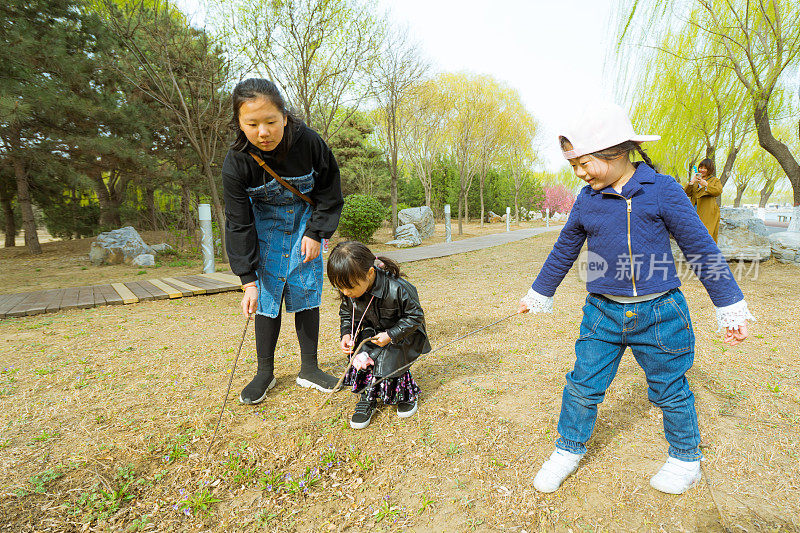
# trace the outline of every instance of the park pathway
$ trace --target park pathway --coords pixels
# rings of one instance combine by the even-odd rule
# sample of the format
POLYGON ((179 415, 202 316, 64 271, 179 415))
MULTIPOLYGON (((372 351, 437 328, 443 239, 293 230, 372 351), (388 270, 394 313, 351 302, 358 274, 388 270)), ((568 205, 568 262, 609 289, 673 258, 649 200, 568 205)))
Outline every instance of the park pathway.
MULTIPOLYGON (((0 318, 27 316, 77 308, 81 309, 105 305, 120 305, 162 299, 171 299, 238 290, 242 289, 239 278, 230 272, 213 273, 150 279, 116 283, 0 295, 0 318)), ((559 230, 561 225, 548 228, 531 228, 499 233, 455 241, 393 251, 383 253, 388 257, 403 263, 448 256, 501 245, 532 237, 546 232, 559 230)))

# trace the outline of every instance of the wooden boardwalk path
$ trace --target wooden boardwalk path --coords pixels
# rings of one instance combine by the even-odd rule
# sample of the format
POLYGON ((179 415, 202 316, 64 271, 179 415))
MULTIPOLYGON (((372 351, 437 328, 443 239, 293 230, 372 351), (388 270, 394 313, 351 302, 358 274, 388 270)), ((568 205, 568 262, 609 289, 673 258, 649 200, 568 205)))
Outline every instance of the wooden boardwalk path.
POLYGON ((55 289, 13 294, 0 295, 0 319, 8 317, 18 317, 78 308, 88 308, 103 305, 120 305, 152 300, 169 299, 229 291, 240 290, 241 286, 239 278, 231 273, 214 273, 162 278, 60 289, 55 289))
MULTIPOLYGON (((8 317, 19 317, 70 309, 95 307, 102 305, 120 305, 153 300, 178 298, 237 290, 241 289, 239 277, 229 272, 213 273, 151 279, 107 284, 0 295, 0 319, 8 317)), ((388 252, 387 256, 401 263, 447 256, 505 244, 551 231, 560 230, 560 225, 548 228, 531 228, 493 234, 450 242, 388 252)))

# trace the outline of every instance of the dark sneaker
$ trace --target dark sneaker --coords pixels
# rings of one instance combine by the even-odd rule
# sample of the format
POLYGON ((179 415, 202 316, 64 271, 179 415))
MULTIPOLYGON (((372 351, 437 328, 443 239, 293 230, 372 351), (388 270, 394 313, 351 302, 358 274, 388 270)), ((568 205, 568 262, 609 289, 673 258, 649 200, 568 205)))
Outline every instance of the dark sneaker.
POLYGON ((416 413, 418 409, 418 403, 416 400, 412 402, 397 402, 397 413, 398 417, 403 418, 410 417, 416 413))
POLYGON ((377 400, 368 400, 364 394, 362 394, 361 398, 356 405, 354 413, 351 418, 350 423, 351 428, 356 429, 362 429, 368 426, 375 411, 377 404, 377 400))
POLYGON ((241 392, 239 398, 240 403, 245 404, 258 404, 264 400, 268 391, 276 386, 276 379, 272 376, 262 376, 256 375, 253 379, 241 392))
POLYGON ((318 368, 308 371, 301 370, 296 379, 297 385, 308 388, 312 388, 325 393, 332 392, 338 382, 338 379, 331 375, 324 372, 318 368))

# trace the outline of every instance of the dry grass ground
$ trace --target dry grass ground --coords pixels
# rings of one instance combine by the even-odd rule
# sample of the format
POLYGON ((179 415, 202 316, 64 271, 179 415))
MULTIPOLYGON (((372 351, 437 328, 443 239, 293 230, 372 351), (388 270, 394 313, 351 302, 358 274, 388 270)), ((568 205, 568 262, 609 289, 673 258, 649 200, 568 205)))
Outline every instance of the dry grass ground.
MULTIPOLYGON (((208 459, 204 459, 244 324, 236 293, 66 312, 0 321, 0 529, 11 531, 528 531, 795 531, 800 529, 800 368, 798 361, 798 270, 769 261, 740 283, 758 320, 747 343, 733 348, 721 344, 708 295, 695 279, 684 282, 697 336, 697 357, 689 376, 697 401, 711 491, 706 483, 678 497, 651 490, 647 481, 667 456, 659 411, 648 403, 644 376, 628 352, 605 399, 584 465, 553 495, 538 494, 531 486, 533 475, 552 449, 565 373, 571 368, 585 290, 572 272, 558 289, 554 314, 517 317, 420 360, 412 372, 423 390, 419 412, 411 419, 399 419, 392 408, 381 408, 368 429, 354 432, 346 425, 356 398, 342 391, 314 419, 310 418, 323 396, 294 386, 299 359, 292 318, 285 317, 277 352, 277 386, 260 406, 242 407, 233 399, 254 371, 255 353, 250 329, 217 440, 208 459)), ((403 266, 411 281, 418 287, 434 347, 513 312, 557 237, 552 233, 496 248, 403 266)), ((332 371, 344 368, 337 348, 336 297, 326 284, 321 313, 320 361, 332 371)))

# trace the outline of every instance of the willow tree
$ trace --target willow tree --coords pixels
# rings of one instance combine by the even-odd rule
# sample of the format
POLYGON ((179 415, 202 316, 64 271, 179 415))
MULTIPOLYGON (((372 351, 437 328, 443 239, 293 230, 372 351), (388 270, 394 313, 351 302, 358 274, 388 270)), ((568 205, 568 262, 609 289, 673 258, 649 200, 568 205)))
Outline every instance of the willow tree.
MULTIPOLYGON (((796 64, 800 51, 800 11, 793 0, 642 0, 632 4, 619 2, 620 30, 618 36, 619 42, 636 41, 646 34, 658 37, 665 33, 693 27, 718 50, 713 59, 721 66, 730 70, 746 92, 748 105, 757 134, 759 144, 776 159, 792 184, 795 206, 800 206, 800 164, 787 145, 772 133, 773 119, 771 102, 783 82, 791 65, 796 64), (642 29, 638 37, 632 28, 642 29)), ((684 55, 688 51, 677 49, 676 54, 684 55)))
POLYGON ((445 131, 449 155, 455 163, 458 173, 458 233, 463 235, 463 222, 465 213, 468 213, 468 196, 479 161, 480 122, 494 118, 484 113, 489 95, 485 85, 485 77, 464 73, 446 73, 438 76, 436 80, 444 100, 450 108, 445 118, 445 131))
POLYGON ((423 188, 426 206, 432 207, 433 170, 445 150, 445 121, 449 108, 435 80, 426 80, 413 85, 411 97, 406 99, 398 110, 403 117, 405 126, 402 131, 401 142, 403 158, 411 163, 414 174, 419 180, 423 188))

